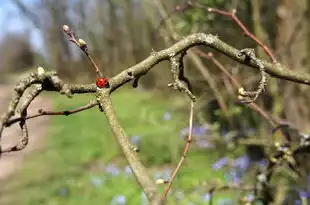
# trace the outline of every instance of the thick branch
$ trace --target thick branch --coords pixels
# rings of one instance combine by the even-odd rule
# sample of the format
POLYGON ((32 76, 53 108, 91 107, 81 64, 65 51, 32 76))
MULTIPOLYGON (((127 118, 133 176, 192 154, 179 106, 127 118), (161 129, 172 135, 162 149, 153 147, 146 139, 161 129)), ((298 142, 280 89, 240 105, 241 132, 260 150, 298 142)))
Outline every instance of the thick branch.
POLYGON ((145 192, 150 202, 152 202, 157 197, 156 194, 157 193, 155 184, 149 175, 147 174, 148 172, 142 163, 139 157, 137 152, 135 151, 135 147, 131 144, 125 132, 121 126, 112 105, 111 99, 106 89, 98 93, 98 100, 101 106, 104 110, 105 115, 107 119, 113 133, 125 156, 129 163, 138 182, 145 192))
MULTIPOLYGON (((132 79, 132 76, 137 76, 146 74, 151 68, 163 60, 167 60, 176 55, 187 50, 192 47, 199 45, 204 45, 214 49, 238 62, 251 67, 255 68, 259 70, 260 66, 257 62, 252 60, 248 60, 247 57, 241 55, 239 50, 221 41, 218 37, 211 34, 197 33, 184 38, 170 47, 166 49, 162 50, 158 52, 153 52, 150 57, 146 58, 145 60, 134 66, 122 72, 116 76, 110 79, 111 87, 111 92, 118 88, 132 79)), ((306 84, 310 85, 310 75, 306 74, 298 73, 294 71, 288 69, 278 63, 274 64, 266 61, 261 61, 265 69, 266 73, 270 74, 272 77, 276 77, 282 79, 292 81, 297 83, 306 84)))
MULTIPOLYGON (((39 69, 37 73, 32 73, 27 77, 19 81, 15 87, 13 92, 13 96, 9 104, 7 112, 2 115, 0 123, 0 140, 5 124, 6 126, 9 120, 16 112, 17 106, 20 100, 26 89, 33 85, 40 86, 39 92, 44 91, 42 90, 49 91, 56 91, 66 95, 69 97, 76 93, 91 93, 96 92, 96 88, 95 84, 85 85, 74 84, 72 85, 66 84, 59 78, 55 72, 44 72, 43 68, 39 69)), ((27 98, 26 104, 22 105, 21 110, 26 112, 27 108, 33 100, 39 93, 30 95, 27 98)), ((24 116, 24 117, 26 121, 26 116, 24 116)))

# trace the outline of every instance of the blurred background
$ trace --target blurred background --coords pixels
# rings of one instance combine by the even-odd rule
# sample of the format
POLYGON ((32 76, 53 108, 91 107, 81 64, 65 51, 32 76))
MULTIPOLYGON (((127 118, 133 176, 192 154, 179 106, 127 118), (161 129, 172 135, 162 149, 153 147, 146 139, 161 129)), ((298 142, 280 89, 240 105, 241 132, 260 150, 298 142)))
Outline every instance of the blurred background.
MULTIPOLYGON (((309 73, 310 67, 309 61, 310 53, 309 0, 275 0, 197 0, 191 4, 181 0, 2 0, 0 6, 0 78, 1 112, 5 111, 10 95, 3 91, 12 89, 17 80, 35 70, 38 66, 57 71, 60 77, 68 83, 93 83, 96 75, 87 58, 77 47, 68 41, 61 28, 65 23, 85 40, 99 67, 106 76, 111 77, 148 57, 153 50, 157 51, 171 45, 179 39, 192 33, 201 32, 218 35, 220 39, 238 49, 254 47, 259 58, 271 61, 269 56, 229 17, 208 11, 207 6, 230 12, 236 8, 236 14, 248 29, 271 50, 278 62, 297 72, 309 73)), ((209 48, 199 47, 199 53, 192 51, 185 58, 185 75, 189 80, 198 99, 195 110, 194 141, 188 157, 176 180, 169 198, 169 204, 208 204, 210 200, 209 188, 229 184, 239 188, 214 193, 214 204, 223 205, 249 203, 253 200, 253 190, 244 190, 242 186, 254 186, 256 172, 266 166, 266 160, 272 154, 265 146, 281 139, 273 139, 271 124, 257 112, 237 100, 237 88, 221 67, 246 89, 254 90, 261 78, 257 70, 241 65, 209 48), (216 61, 206 57, 211 51, 216 61)), ((112 135, 103 115, 96 108, 68 117, 51 117, 41 125, 46 127, 38 133, 35 124, 29 128, 30 136, 37 136, 30 142, 38 147, 24 156, 22 152, 3 156, 1 160, 13 162, 18 158, 20 163, 8 173, 6 164, 0 165, 0 170, 5 173, 0 180, 0 204, 32 204, 147 204, 145 196, 138 186, 112 135)), ((129 85, 112 94, 118 116, 133 144, 140 147, 142 159, 155 179, 160 178, 168 179, 181 156, 188 130, 189 101, 184 94, 176 92, 166 86, 172 81, 168 62, 157 64, 147 75, 142 77, 138 88, 133 88, 129 85)), ((303 133, 309 132, 310 115, 308 87, 287 81, 270 78, 266 90, 255 103, 276 121, 288 123, 303 133)), ((308 196, 308 176, 307 153, 299 158, 302 179, 284 165, 276 172, 273 192, 276 204, 301 204, 301 194, 308 196)), ((30 113, 46 107, 55 110, 72 109, 87 103, 94 95, 77 96, 68 99, 56 93, 44 93, 39 104, 30 109, 30 113)), ((164 185, 159 185, 157 189, 163 189, 164 185)))

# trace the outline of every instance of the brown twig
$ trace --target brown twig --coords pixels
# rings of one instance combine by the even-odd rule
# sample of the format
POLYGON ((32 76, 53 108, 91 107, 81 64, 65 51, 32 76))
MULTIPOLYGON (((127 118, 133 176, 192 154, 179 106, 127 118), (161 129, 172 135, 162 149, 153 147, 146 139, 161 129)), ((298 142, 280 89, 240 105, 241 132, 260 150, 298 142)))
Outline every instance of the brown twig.
POLYGON ((165 17, 162 18, 157 26, 157 28, 155 28, 153 34, 152 32, 152 37, 153 39, 156 33, 161 27, 165 25, 166 21, 167 21, 173 17, 171 16, 173 16, 180 13, 186 12, 186 11, 191 9, 192 7, 192 5, 190 1, 187 1, 183 4, 177 5, 174 9, 174 10, 166 14, 165 17))
MULTIPOLYGON (((25 120, 33 119, 34 118, 44 116, 57 116, 62 115, 67 116, 86 110, 92 108, 97 105, 98 105, 98 102, 94 100, 92 100, 92 101, 85 105, 74 109, 73 110, 57 111, 46 111, 42 109, 38 110, 38 113, 36 114, 31 115, 24 118, 25 120)), ((8 127, 22 120, 23 119, 22 117, 18 117, 16 118, 11 119, 6 123, 3 125, 6 127, 8 127)))
MULTIPOLYGON (((241 85, 237 79, 225 68, 225 66, 220 63, 214 56, 212 52, 210 52, 207 54, 206 54, 200 50, 195 48, 195 52, 196 52, 201 56, 209 60, 219 69, 230 79, 236 89, 240 88, 242 86, 241 85)), ((269 124, 274 128, 280 125, 281 123, 265 111, 258 105, 254 102, 250 102, 252 103, 247 103, 246 105, 266 119, 269 124)), ((280 134, 285 138, 285 135, 282 130, 280 130, 280 134)))
POLYGON ((191 86, 189 81, 184 75, 183 58, 186 53, 185 51, 177 55, 170 58, 171 66, 171 70, 172 74, 173 82, 167 86, 172 87, 176 90, 182 91, 186 93, 191 100, 191 103, 189 119, 189 130, 187 142, 185 146, 184 151, 180 160, 172 175, 171 180, 170 178, 169 182, 163 181, 167 183, 169 183, 168 184, 161 198, 161 203, 164 203, 169 192, 171 190, 172 184, 186 157, 189 151, 189 149, 192 139, 193 119, 194 107, 194 103, 196 99, 197 98, 193 95, 191 86))
MULTIPOLYGON (((168 15, 168 17, 162 20, 164 21, 171 17, 171 15, 176 13, 177 12, 184 12, 190 9, 198 8, 206 10, 210 12, 216 13, 224 16, 229 17, 241 28, 245 35, 252 39, 254 41, 260 46, 262 47, 267 54, 272 60, 273 63, 277 63, 276 59, 268 47, 268 46, 261 42, 255 35, 251 33, 238 17, 237 17, 235 9, 229 12, 230 11, 225 11, 207 6, 203 4, 196 1, 190 0, 186 0, 182 5, 178 5, 172 13, 173 14, 168 15)), ((163 23, 161 22, 160 26, 163 23)))
MULTIPOLYGON (((230 79, 236 89, 242 87, 238 80, 225 68, 225 66, 220 63, 214 56, 212 52, 210 52, 207 54, 198 49, 195 48, 195 52, 206 59, 209 60, 220 70, 230 79)), ((270 123, 272 127, 276 127, 279 123, 274 120, 270 115, 261 108, 254 102, 247 104, 250 108, 257 112, 270 123)))
POLYGON ((199 6, 201 8, 207 9, 207 11, 219 14, 225 16, 229 17, 241 28, 245 35, 252 39, 253 40, 260 46, 262 47, 267 54, 272 59, 273 63, 277 63, 277 61, 276 59, 268 47, 268 46, 261 42, 255 35, 251 33, 241 21, 236 15, 236 11, 235 9, 230 12, 221 10, 215 8, 207 7, 204 5, 199 3, 195 3, 195 5, 199 6))
POLYGON ((99 77, 103 77, 103 75, 99 69, 99 68, 95 62, 91 55, 88 51, 88 48, 86 42, 82 39, 78 39, 78 38, 74 31, 69 28, 69 26, 65 25, 63 26, 63 30, 68 36, 70 41, 79 47, 84 53, 88 58, 90 61, 92 65, 95 69, 95 71, 99 77))
POLYGON ((171 179, 170 179, 166 188, 162 196, 162 200, 165 200, 170 190, 171 190, 172 184, 177 174, 181 167, 184 162, 185 158, 186 158, 189 151, 190 145, 192 141, 192 137, 193 121, 194 106, 194 102, 192 100, 191 102, 190 112, 189 121, 189 129, 187 141, 182 155, 180 160, 172 175, 171 179))

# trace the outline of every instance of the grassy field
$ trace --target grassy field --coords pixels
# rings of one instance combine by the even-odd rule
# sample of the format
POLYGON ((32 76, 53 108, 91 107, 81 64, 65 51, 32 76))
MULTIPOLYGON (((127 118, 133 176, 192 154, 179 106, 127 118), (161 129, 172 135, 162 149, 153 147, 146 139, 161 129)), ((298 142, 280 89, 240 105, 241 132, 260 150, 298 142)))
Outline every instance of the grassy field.
MULTIPOLYGON (((10 182, 1 188, 0 204, 29 205, 37 205, 41 204, 48 205, 64 204, 68 205, 101 204, 146 204, 144 194, 137 185, 132 174, 115 141, 107 124, 104 114, 99 112, 97 107, 71 116, 60 116, 51 118, 51 124, 44 148, 28 157, 23 167, 10 182)), ((125 89, 113 94, 113 102, 118 116, 124 128, 134 144, 140 147, 142 160, 150 170, 155 180, 159 177, 168 179, 180 157, 183 149, 184 142, 180 136, 181 130, 187 126, 187 115, 174 108, 179 107, 184 100, 181 95, 169 98, 154 94, 125 89)), ((179 200, 178 204, 206 204, 206 198, 207 189, 203 186, 197 186, 203 182, 209 180, 216 181, 225 179, 223 170, 215 171, 211 169, 212 165, 219 156, 213 149, 198 149, 197 147, 192 149, 176 180, 169 198, 174 203, 179 200)), ((84 96, 76 96, 72 99, 56 95, 51 95, 56 110, 70 109, 86 104, 94 95, 84 96)), ((217 194, 216 200, 224 200, 230 193, 217 194)), ((159 184, 159 189, 164 189, 159 184)))

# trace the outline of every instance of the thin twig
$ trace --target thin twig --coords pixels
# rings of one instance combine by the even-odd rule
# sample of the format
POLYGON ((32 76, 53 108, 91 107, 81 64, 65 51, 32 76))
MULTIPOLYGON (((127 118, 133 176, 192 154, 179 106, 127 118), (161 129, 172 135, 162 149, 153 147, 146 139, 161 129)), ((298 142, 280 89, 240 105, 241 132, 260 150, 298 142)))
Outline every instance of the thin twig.
POLYGON ((194 103, 195 102, 191 101, 190 113, 189 118, 189 129, 187 141, 181 158, 179 162, 172 175, 171 179, 170 179, 168 184, 163 194, 162 198, 163 202, 166 198, 170 190, 171 190, 172 184, 176 176, 184 161, 187 156, 187 155, 189 151, 190 145, 192 141, 192 135, 193 123, 194 107, 194 103))
POLYGON ((207 7, 199 3, 196 3, 196 5, 198 5, 202 8, 204 8, 211 12, 223 15, 224 16, 230 17, 243 31, 245 35, 249 37, 253 40, 260 46, 262 47, 267 54, 272 59, 273 63, 277 63, 277 61, 276 59, 270 50, 267 45, 263 44, 255 35, 251 33, 241 21, 236 15, 236 11, 235 9, 230 12, 225 11, 221 10, 215 8, 207 7))
MULTIPOLYGON (((44 116, 56 116, 63 115, 67 116, 86 110, 92 108, 97 105, 98 105, 98 102, 96 100, 92 100, 92 101, 85 105, 74 109, 73 110, 57 111, 47 111, 42 109, 38 110, 38 113, 36 114, 30 115, 25 118, 25 120, 33 119, 34 118, 44 116)), ((6 123, 3 125, 6 127, 8 127, 22 120, 22 117, 19 117, 11 119, 6 123)))
MULTIPOLYGON (((198 8, 206 10, 210 12, 216 13, 224 16, 229 17, 241 28, 245 35, 252 39, 254 41, 260 46, 261 46, 270 58, 272 59, 273 63, 277 63, 276 59, 268 47, 268 46, 261 42, 255 35, 251 33, 236 15, 236 11, 234 8, 231 12, 225 11, 218 9, 209 7, 199 2, 191 0, 187 0, 186 2, 181 5, 178 5, 175 10, 173 10, 171 14, 167 16, 168 17, 162 20, 163 21, 164 21, 171 17, 171 16, 177 12, 181 12, 180 13, 188 11, 190 9, 198 8)), ((160 25, 164 24, 161 21, 160 25)))
POLYGON ((99 68, 95 62, 91 55, 88 51, 88 48, 86 42, 82 39, 78 39, 78 38, 74 31, 69 28, 69 26, 65 25, 63 26, 63 30, 68 36, 70 41, 79 47, 88 58, 90 61, 92 65, 95 69, 96 74, 100 77, 103 77, 103 75, 99 69, 99 68))
MULTIPOLYGON (((212 52, 210 52, 207 54, 204 53, 200 50, 195 48, 195 52, 206 59, 210 60, 215 66, 219 69, 229 78, 236 89, 240 88, 241 86, 241 85, 237 79, 225 68, 225 66, 220 63, 214 56, 212 52)), ((279 123, 274 120, 270 115, 261 108, 254 102, 250 103, 245 105, 247 105, 252 109, 257 112, 270 123, 272 127, 276 127, 279 123)))

